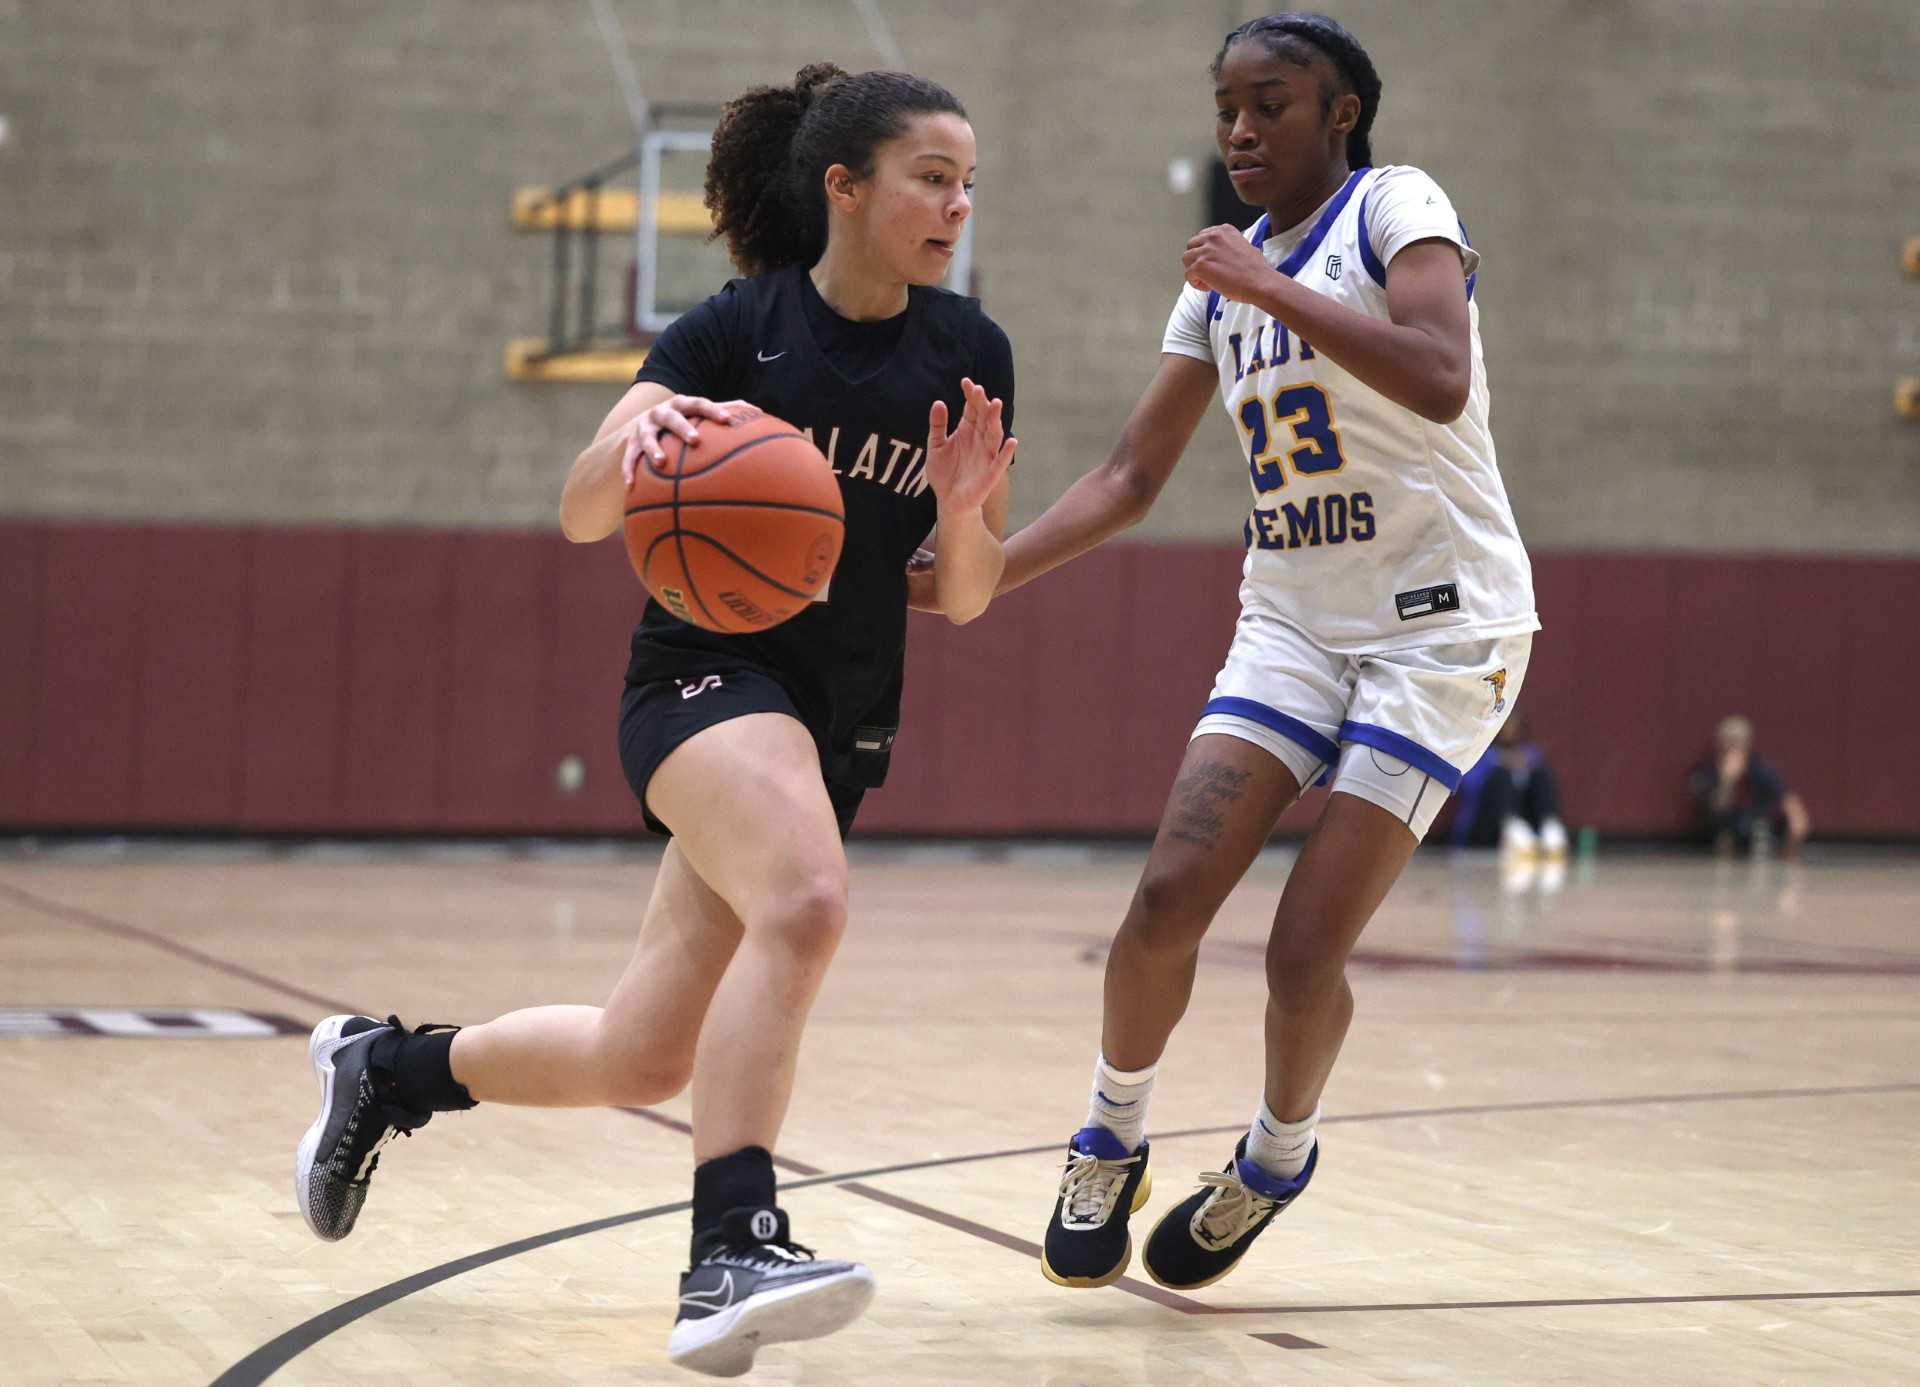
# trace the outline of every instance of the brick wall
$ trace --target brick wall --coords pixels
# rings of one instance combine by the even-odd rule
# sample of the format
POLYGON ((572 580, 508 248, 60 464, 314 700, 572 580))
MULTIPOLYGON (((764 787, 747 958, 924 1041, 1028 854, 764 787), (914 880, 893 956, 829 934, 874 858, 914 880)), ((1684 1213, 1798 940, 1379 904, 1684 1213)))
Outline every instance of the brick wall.
MULTIPOLYGON (((500 372, 502 342, 545 324, 547 246, 507 228, 511 187, 581 172, 625 147, 628 121, 587 5, 569 0, 421 0, 417 3, 190 0, 0 3, 0 342, 0 514, 548 525, 560 472, 616 392, 508 384, 500 372)), ((1453 0, 1445 5, 1356 0, 1335 7, 1372 49, 1388 88, 1375 142, 1382 158, 1423 164, 1452 191, 1488 260, 1481 295, 1502 460, 1532 544, 1910 552, 1920 531, 1920 431, 1889 410, 1892 377, 1920 368, 1920 284, 1900 277, 1896 249, 1920 219, 1920 145, 1912 137, 1920 11, 1907 0, 1812 6, 1780 0, 1453 0)), ((1064 0, 1048 6, 881 1, 910 63, 953 84, 973 110, 981 141, 979 253, 988 305, 1014 337, 1021 378, 1020 514, 1029 515, 1101 454, 1154 361, 1181 245, 1198 221, 1198 198, 1168 192, 1167 161, 1209 152, 1205 67, 1221 32, 1251 7, 1064 0)), ((618 11, 651 97, 708 101, 822 55, 858 67, 878 61, 851 6, 836 0, 619 0, 618 11)), ((1210 418, 1185 470, 1144 531, 1155 538, 1231 538, 1246 500, 1225 420, 1210 418)))

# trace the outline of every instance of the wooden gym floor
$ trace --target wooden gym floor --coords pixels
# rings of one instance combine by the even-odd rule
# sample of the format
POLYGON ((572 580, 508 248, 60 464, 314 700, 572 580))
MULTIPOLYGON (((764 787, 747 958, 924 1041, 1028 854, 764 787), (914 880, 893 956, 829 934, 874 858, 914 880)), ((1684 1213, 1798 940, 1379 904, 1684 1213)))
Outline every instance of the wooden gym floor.
MULTIPOLYGON (((796 1236, 828 1253, 869 1261, 882 1288, 870 1315, 840 1337, 764 1351, 754 1380, 793 1384, 1600 1383, 1914 1383, 1920 1371, 1920 871, 1913 856, 1828 850, 1795 867, 1624 854, 1574 864, 1564 881, 1513 879, 1489 857, 1422 853, 1365 938, 1354 972, 1359 1014, 1327 1098, 1320 1181, 1229 1280, 1187 1297, 1130 1278, 1114 1289, 1068 1292, 1043 1281, 1036 1257, 1064 1140, 1080 1121, 1098 1030, 1100 961, 1139 868, 1139 848, 864 846, 854 852, 854 924, 815 1015, 782 1153, 796 1236)), ((622 964, 657 857, 648 847, 143 847, 0 847, 0 1378, 10 1384, 623 1384, 691 1381, 663 1357, 687 1235, 685 1098, 653 1113, 475 1110, 393 1144, 353 1239, 324 1246, 306 1233, 290 1194, 291 1152, 317 1101, 304 1057, 305 1028, 335 1009, 464 1022, 537 1001, 598 1001, 622 964)), ((1151 1126, 1157 1188, 1138 1231, 1224 1158, 1257 1099, 1264 926, 1290 858, 1277 849, 1258 864, 1209 939, 1194 1004, 1164 1063, 1151 1126)))

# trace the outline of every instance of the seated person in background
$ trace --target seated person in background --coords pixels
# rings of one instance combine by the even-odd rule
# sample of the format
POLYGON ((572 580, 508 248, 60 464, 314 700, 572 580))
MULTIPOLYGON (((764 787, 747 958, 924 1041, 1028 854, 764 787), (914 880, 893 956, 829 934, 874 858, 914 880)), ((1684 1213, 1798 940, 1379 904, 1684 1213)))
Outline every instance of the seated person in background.
POLYGON ((1753 729, 1749 719, 1735 714, 1722 720, 1717 729, 1715 757, 1692 771, 1688 786, 1702 810, 1703 826, 1718 853, 1749 852, 1773 838, 1782 843, 1784 856, 1795 856, 1810 830, 1810 818, 1800 798, 1788 789, 1777 770, 1752 753, 1753 729))
POLYGON ((1565 854, 1568 839, 1561 817, 1558 781, 1538 745, 1528 740, 1525 715, 1515 708, 1482 758, 1465 774, 1456 792, 1457 809, 1451 832, 1454 846, 1501 847, 1505 852, 1565 854))

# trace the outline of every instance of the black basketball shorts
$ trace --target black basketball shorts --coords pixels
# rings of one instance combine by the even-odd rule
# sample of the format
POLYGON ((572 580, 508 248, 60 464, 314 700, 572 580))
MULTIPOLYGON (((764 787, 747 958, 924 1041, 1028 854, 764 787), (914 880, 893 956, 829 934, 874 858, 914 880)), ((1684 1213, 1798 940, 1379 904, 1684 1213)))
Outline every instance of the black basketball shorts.
MULTIPOLYGON (((620 758, 629 785, 641 807, 648 830, 670 838, 672 830, 647 807, 646 789, 656 769, 676 747, 707 728, 746 715, 769 712, 785 714, 807 726, 785 687, 769 675, 748 666, 625 687, 618 726, 620 758)), ((823 778, 843 839, 848 835, 866 789, 823 778)), ((819 729, 808 728, 818 748, 821 740, 819 729)))

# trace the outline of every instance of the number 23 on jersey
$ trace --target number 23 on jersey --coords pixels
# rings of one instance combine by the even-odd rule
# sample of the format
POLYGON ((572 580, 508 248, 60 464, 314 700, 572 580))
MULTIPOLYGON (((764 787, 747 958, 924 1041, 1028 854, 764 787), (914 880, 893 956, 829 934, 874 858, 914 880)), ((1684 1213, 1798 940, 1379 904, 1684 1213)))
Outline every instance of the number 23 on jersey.
POLYGON ((1248 436, 1251 481, 1257 494, 1263 495, 1285 487, 1287 466, 1304 477, 1340 471, 1345 465, 1338 432, 1332 420, 1328 398, 1321 387, 1308 383, 1281 388, 1269 401, 1263 396, 1250 397, 1241 405, 1237 418, 1248 436))

